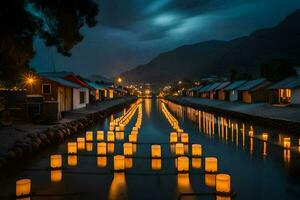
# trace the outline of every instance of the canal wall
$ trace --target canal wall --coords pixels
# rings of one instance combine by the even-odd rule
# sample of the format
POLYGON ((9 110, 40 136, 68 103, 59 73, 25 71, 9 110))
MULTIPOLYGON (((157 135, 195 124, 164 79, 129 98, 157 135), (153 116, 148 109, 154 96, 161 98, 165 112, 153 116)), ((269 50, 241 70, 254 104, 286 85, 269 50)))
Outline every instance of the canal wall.
POLYGON ((41 128, 37 125, 29 125, 28 134, 25 129, 24 135, 22 138, 18 137, 13 137, 13 133, 9 132, 9 129, 5 130, 5 128, 1 129, 1 142, 0 146, 5 146, 5 139, 8 139, 11 144, 6 148, 1 149, 0 162, 0 173, 5 172, 8 168, 14 164, 20 165, 22 161, 24 161, 30 157, 35 155, 46 148, 52 145, 56 145, 63 142, 68 138, 77 134, 94 126, 98 123, 100 119, 103 119, 113 113, 129 105, 138 99, 135 97, 125 97, 121 98, 98 103, 94 105, 91 105, 86 108, 76 110, 66 113, 64 117, 59 124, 51 125, 41 128))
POLYGON ((240 102, 229 102, 217 100, 213 100, 191 97, 166 97, 165 99, 177 104, 189 107, 207 112, 214 113, 221 116, 238 119, 257 124, 263 127, 266 126, 272 127, 282 131, 284 133, 288 132, 299 137, 300 133, 300 108, 295 106, 287 107, 275 107, 271 105, 266 103, 252 104, 247 104, 240 102))

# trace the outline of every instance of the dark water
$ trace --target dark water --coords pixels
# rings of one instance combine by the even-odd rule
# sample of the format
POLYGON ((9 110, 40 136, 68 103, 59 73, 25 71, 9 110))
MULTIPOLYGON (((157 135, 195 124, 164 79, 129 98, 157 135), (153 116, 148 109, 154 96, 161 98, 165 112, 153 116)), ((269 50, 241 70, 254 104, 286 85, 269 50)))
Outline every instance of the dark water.
MULTIPOLYGON (((214 176, 203 174, 204 160, 201 160, 201 169, 195 168, 195 164, 200 160, 190 160, 190 166, 189 175, 177 175, 174 158, 161 159, 161 170, 155 170, 155 166, 159 166, 159 161, 150 159, 151 155, 151 143, 159 143, 162 147, 162 156, 172 156, 169 140, 169 134, 172 130, 161 110, 161 101, 146 99, 143 103, 143 117, 142 126, 139 132, 138 141, 142 143, 136 145, 136 158, 126 159, 127 168, 125 173, 113 173, 113 159, 110 154, 104 158, 96 158, 96 142, 86 147, 93 151, 82 150, 78 152, 76 166, 69 166, 75 158, 65 155, 67 148, 66 143, 48 152, 44 152, 37 158, 9 177, 1 183, 1 196, 13 195, 15 191, 15 180, 22 177, 29 177, 32 181, 32 190, 34 194, 31 199, 155 199, 176 199, 178 194, 188 192, 205 193, 214 191, 213 183, 214 176), (61 172, 52 172, 52 181, 49 166, 49 155, 56 153, 63 153, 63 168, 61 172)), ((202 144, 204 156, 218 156, 219 171, 231 174, 232 189, 237 195, 236 199, 248 200, 257 199, 265 199, 269 200, 280 199, 299 199, 300 193, 300 165, 298 141, 295 136, 291 136, 292 148, 285 151, 281 144, 282 138, 292 133, 282 133, 267 127, 258 127, 254 124, 213 116, 215 121, 223 124, 235 124, 227 127, 217 123, 209 130, 204 128, 203 119, 199 117, 199 111, 168 103, 168 107, 180 122, 180 126, 189 134, 190 142, 202 144), (261 140, 262 132, 267 132, 269 137, 267 143, 261 140), (255 136, 251 139, 248 134, 251 125, 255 136), (236 132, 236 123, 238 127, 236 132)), ((136 115, 127 126, 125 133, 124 140, 117 140, 114 145, 114 154, 122 154, 122 142, 128 141, 128 133, 136 121, 136 115)), ((97 125, 93 130, 107 130, 109 118, 97 125)), ((196 197, 193 199, 223 199, 213 195, 196 197)), ((75 141, 75 137, 69 141, 75 141)))

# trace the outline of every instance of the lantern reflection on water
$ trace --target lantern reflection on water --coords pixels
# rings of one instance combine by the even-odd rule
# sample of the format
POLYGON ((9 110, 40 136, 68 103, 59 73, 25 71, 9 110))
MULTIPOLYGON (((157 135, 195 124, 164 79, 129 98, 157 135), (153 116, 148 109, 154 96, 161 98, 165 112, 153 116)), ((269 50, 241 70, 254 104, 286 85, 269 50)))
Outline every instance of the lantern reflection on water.
POLYGON ((215 187, 215 179, 216 175, 214 174, 205 174, 205 185, 209 187, 215 187))
POLYGON ((107 157, 105 156, 100 156, 98 157, 97 158, 97 166, 101 168, 102 168, 106 167, 107 163, 107 157))
POLYGON ((104 139, 104 131, 97 131, 97 141, 103 141, 104 139))
POLYGON ((218 170, 218 161, 216 157, 206 157, 205 160, 205 172, 217 172, 218 170))
POLYGON ((182 143, 176 143, 175 147, 175 151, 176 155, 184 155, 184 144, 182 143))
POLYGON ((192 156, 201 156, 202 154, 202 146, 199 144, 193 144, 192 147, 192 156))
POLYGON ((122 173, 118 172, 119 173, 114 173, 114 177, 110 187, 108 195, 108 199, 111 200, 127 199, 127 190, 125 174, 123 171, 122 173))
POLYGON ((91 131, 87 131, 86 134, 86 141, 88 142, 92 142, 93 140, 93 132, 91 131))
POLYGON ((113 131, 108 131, 107 134, 107 141, 110 142, 114 142, 115 140, 115 136, 113 131))
POLYGON ((262 139, 265 141, 269 140, 268 139, 268 133, 263 133, 262 135, 262 139))
POLYGON ((231 200, 231 197, 229 196, 223 196, 217 195, 216 198, 216 200, 231 200))
POLYGON ((188 172, 189 168, 189 158, 185 156, 181 156, 177 158, 177 171, 182 173, 184 172, 188 172))
MULTIPOLYGON (((177 176, 178 192, 181 193, 192 193, 193 191, 192 187, 191 186, 189 178, 189 174, 187 173, 179 173, 177 176)), ((193 199, 195 198, 190 198, 192 199, 193 199)), ((189 198, 185 198, 188 199, 189 199, 189 198)), ((183 199, 185 199, 184 197, 183 199)))
POLYGON ((137 141, 137 135, 135 134, 130 134, 129 137, 129 142, 134 143, 138 142, 137 141))
POLYGON ((76 154, 77 152, 77 143, 75 142, 68 142, 68 154, 76 154))
POLYGON ((78 137, 77 140, 77 146, 78 150, 84 150, 85 148, 85 138, 83 137, 78 137))
POLYGON ((189 142, 189 138, 188 133, 182 133, 181 136, 181 142, 184 143, 188 143, 189 142))
POLYGON ((117 131, 116 134, 116 140, 124 140, 124 132, 122 131, 117 131))
POLYGON ((161 164, 162 160, 158 158, 155 158, 151 160, 151 164, 152 170, 160 170, 161 168, 161 164))
POLYGON ((77 155, 69 155, 68 158, 68 165, 71 166, 77 166, 77 155))
POLYGON ((86 142, 86 150, 89 152, 93 151, 93 143, 92 142, 88 142, 87 144, 86 142))
POLYGON ((62 156, 58 154, 56 155, 51 155, 50 158, 50 167, 53 168, 61 168, 62 166, 62 156))
POLYGON ((107 149, 108 153, 113 154, 114 152, 114 143, 108 143, 107 145, 107 149))
POLYGON ((176 143, 178 138, 177 135, 177 133, 175 132, 171 132, 170 135, 170 143, 176 143))
POLYGON ((284 148, 285 148, 289 149, 291 146, 291 141, 290 137, 285 138, 283 140, 283 144, 284 148))
POLYGON ((125 168, 127 169, 131 169, 133 166, 133 160, 134 159, 125 157, 125 168))
POLYGON ((124 143, 123 146, 123 155, 128 156, 132 156, 133 154, 133 150, 132 143, 124 143))
POLYGON ((107 146, 105 142, 99 142, 101 143, 97 143, 97 154, 100 155, 106 155, 107 151, 107 146))
POLYGON ((201 158, 192 158, 192 168, 196 169, 200 169, 201 167, 201 158))
POLYGON ((123 171, 125 168, 125 156, 121 155, 115 155, 114 158, 114 170, 117 171, 123 171))
POLYGON ((217 175, 216 176, 216 192, 223 193, 230 193, 231 189, 230 182, 230 176, 227 174, 219 174, 217 175))
POLYGON ((60 182, 62 179, 62 170, 51 170, 50 174, 51 180, 51 182, 60 182))
POLYGON ((16 196, 18 197, 22 196, 26 196, 30 195, 31 191, 31 180, 29 179, 20 179, 16 181, 16 196))
POLYGON ((151 150, 152 158, 160 158, 161 156, 161 146, 159 145, 151 145, 151 150))

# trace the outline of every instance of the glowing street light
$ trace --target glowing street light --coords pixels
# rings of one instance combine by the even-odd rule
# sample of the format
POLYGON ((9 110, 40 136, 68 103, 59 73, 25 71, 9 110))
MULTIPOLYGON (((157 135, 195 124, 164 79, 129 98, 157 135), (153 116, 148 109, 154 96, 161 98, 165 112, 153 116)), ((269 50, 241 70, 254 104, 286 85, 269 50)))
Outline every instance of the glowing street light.
POLYGON ((120 85, 121 84, 123 80, 122 79, 121 77, 118 77, 117 81, 120 85))

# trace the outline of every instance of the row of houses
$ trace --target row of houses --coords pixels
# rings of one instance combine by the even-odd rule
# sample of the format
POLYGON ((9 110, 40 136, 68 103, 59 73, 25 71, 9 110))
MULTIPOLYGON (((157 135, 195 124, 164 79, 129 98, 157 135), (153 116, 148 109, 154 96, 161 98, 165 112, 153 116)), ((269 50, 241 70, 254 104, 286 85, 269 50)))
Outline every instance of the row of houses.
POLYGON ((234 102, 235 101, 241 101, 245 103, 268 102, 272 104, 282 104, 286 105, 291 104, 300 104, 300 76, 296 76, 287 78, 275 84, 271 82, 264 78, 257 79, 248 81, 244 80, 240 80, 232 82, 218 82, 212 83, 205 85, 197 86, 187 90, 187 95, 189 96, 228 101, 234 102))
POLYGON ((72 72, 48 72, 46 73, 39 73, 29 78, 28 83, 26 85, 26 89, 21 92, 11 90, 1 91, 0 95, 7 99, 10 104, 10 107, 24 107, 22 112, 26 112, 28 117, 31 118, 37 116, 47 119, 49 121, 53 121, 61 119, 65 112, 82 108, 85 108, 87 105, 96 103, 99 101, 120 97, 126 95, 127 91, 122 88, 115 87, 113 83, 104 83, 94 82, 79 76, 72 72), (19 103, 11 102, 16 100, 16 95, 19 95, 19 103), (26 106, 20 106, 22 104, 26 106))

